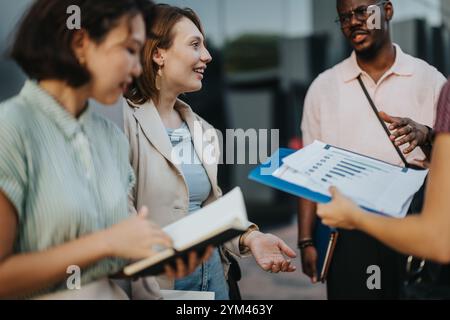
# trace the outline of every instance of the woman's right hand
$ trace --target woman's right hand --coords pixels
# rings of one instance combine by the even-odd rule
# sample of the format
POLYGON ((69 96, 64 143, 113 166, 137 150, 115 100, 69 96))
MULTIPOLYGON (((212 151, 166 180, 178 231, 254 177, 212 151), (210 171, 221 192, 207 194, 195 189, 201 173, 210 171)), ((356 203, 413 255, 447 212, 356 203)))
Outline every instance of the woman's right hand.
MULTIPOLYGON (((145 259, 156 252, 151 248, 156 245, 167 247, 172 247, 172 241, 168 235, 158 226, 147 219, 148 209, 144 206, 137 215, 113 226, 105 231, 110 254, 108 255, 133 260, 145 259)), ((214 249, 211 245, 200 258, 195 251, 189 252, 188 257, 188 262, 186 263, 180 258, 177 259, 175 269, 168 265, 165 266, 165 274, 170 278, 181 278, 186 276, 193 272, 200 264, 207 261, 212 255, 214 249)))
POLYGON ((362 216, 364 211, 358 207, 358 205, 338 191, 338 189, 331 186, 329 190, 332 196, 332 201, 327 204, 318 204, 317 214, 322 220, 323 224, 335 228, 339 228, 348 230, 352 230, 356 229, 359 224, 359 221, 362 216))
POLYGON ((189 252, 188 257, 188 261, 189 262, 185 263, 182 258, 176 258, 176 267, 174 268, 167 264, 165 267, 165 275, 172 279, 179 279, 185 277, 190 274, 194 272, 197 267, 204 262, 206 262, 212 255, 214 251, 214 247, 208 246, 205 252, 202 256, 203 257, 199 257, 196 251, 189 252))
POLYGON ((145 207, 142 207, 138 214, 113 226, 105 231, 106 239, 108 246, 109 255, 112 256, 135 260, 146 258, 155 253, 154 246, 157 245, 165 247, 172 247, 172 240, 159 226, 151 222, 146 218, 149 210, 145 207))

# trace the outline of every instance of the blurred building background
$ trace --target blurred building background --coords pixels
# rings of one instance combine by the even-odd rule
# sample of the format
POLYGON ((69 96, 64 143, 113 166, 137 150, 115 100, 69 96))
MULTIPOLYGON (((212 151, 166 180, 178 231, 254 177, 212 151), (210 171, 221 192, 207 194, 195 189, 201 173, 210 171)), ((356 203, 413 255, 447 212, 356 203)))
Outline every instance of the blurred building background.
MULTIPOLYGON (((208 68, 202 91, 184 96, 196 112, 209 121, 225 134, 226 128, 257 129, 280 129, 279 146, 301 147, 300 125, 302 114, 303 99, 312 80, 320 73, 348 56, 350 51, 341 34, 339 26, 334 22, 336 17, 335 0, 167 0, 162 2, 194 9, 199 15, 206 31, 208 44, 214 60, 208 68)), ((435 66, 446 76, 450 74, 450 0, 393 0, 395 15, 392 26, 394 39, 406 52, 423 59, 435 66)), ((222 165, 219 172, 220 183, 225 191, 237 185, 244 189, 250 218, 265 229, 279 235, 295 248, 296 235, 294 198, 248 181, 247 174, 255 165, 222 165)), ((299 270, 293 274, 276 276, 265 274, 249 260, 242 263, 244 278, 241 283, 244 298, 255 299, 320 299, 325 297, 324 286, 310 286, 299 270)), ((15 26, 23 12, 33 0, 0 0, 0 52, 4 53, 10 43, 15 26)), ((17 66, 2 55, 0 62, 0 101, 19 92, 25 78, 17 66)), ((122 119, 119 106, 105 108, 96 104, 96 109, 121 125, 122 119)))

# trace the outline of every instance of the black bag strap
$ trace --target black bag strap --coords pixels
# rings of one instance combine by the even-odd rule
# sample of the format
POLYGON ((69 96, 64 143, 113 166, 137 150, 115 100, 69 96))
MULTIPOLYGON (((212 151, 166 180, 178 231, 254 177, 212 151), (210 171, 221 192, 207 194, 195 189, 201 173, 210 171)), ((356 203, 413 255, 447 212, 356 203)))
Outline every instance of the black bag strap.
POLYGON ((230 264, 228 274, 227 281, 229 288, 229 296, 230 300, 242 300, 242 298, 239 286, 238 281, 240 281, 242 276, 240 267, 238 262, 228 251, 224 249, 223 252, 230 264))
POLYGON ((410 168, 411 166, 407 161, 404 155, 401 150, 395 143, 395 142, 390 139, 391 133, 388 128, 387 126, 379 114, 379 112, 368 92, 364 83, 362 80, 361 75, 358 76, 358 81, 370 105, 376 116, 383 128, 392 144, 400 157, 406 168, 410 168))

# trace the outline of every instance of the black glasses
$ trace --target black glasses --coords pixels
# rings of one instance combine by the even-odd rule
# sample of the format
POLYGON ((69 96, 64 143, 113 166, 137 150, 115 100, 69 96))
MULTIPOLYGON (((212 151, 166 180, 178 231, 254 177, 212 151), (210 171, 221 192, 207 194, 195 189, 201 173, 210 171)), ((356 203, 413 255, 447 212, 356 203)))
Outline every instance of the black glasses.
POLYGON ((335 21, 337 23, 342 25, 340 26, 345 26, 349 25, 352 19, 353 15, 354 15, 356 19, 362 22, 366 21, 369 17, 370 14, 374 12, 374 7, 386 4, 389 1, 380 1, 376 3, 371 5, 365 6, 361 6, 351 11, 345 13, 339 14, 335 21))

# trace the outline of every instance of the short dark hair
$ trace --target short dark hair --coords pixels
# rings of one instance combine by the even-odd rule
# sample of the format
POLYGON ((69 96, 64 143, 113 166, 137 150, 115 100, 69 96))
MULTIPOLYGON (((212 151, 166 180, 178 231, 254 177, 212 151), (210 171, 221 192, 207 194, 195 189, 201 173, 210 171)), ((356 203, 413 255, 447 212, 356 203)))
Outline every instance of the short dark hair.
POLYGON ((150 0, 36 0, 22 18, 9 53, 10 57, 22 68, 29 78, 37 80, 54 79, 66 81, 70 86, 79 87, 89 82, 91 78, 89 71, 79 63, 71 46, 74 34, 79 30, 71 30, 65 25, 69 16, 67 12, 68 6, 75 5, 80 8, 81 16, 81 28, 87 32, 91 39, 99 43, 104 40, 108 32, 112 30, 123 16, 133 17, 141 13, 147 24, 154 3, 150 0))

